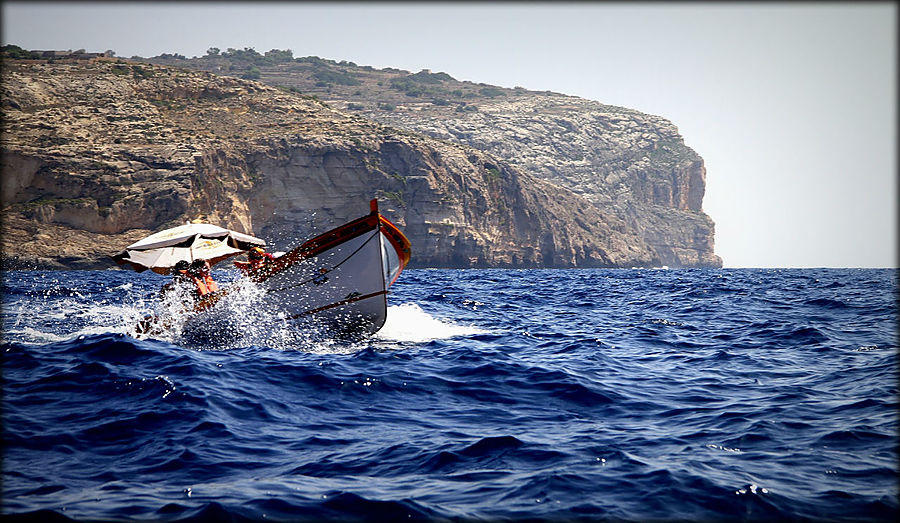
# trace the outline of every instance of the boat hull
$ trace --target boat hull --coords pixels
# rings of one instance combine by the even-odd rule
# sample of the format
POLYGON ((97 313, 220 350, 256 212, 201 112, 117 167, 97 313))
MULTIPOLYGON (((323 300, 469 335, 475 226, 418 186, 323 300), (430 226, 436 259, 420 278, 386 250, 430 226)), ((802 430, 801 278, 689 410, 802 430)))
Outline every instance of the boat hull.
MULTIPOLYGON (((258 291, 252 306, 273 313, 279 320, 295 324, 297 328, 332 337, 359 337, 374 334, 385 324, 387 313, 387 292, 409 260, 410 246, 405 236, 389 221, 378 213, 374 199, 370 214, 318 236, 270 262, 266 267, 249 274, 249 278, 257 283, 258 291)), ((197 313, 186 326, 206 323, 221 309, 235 310, 226 304, 237 298, 230 288, 200 300, 195 309, 197 313)))
POLYGON ((313 256, 307 256, 283 269, 266 276, 259 284, 264 294, 262 306, 281 312, 285 320, 311 325, 320 325, 339 332, 349 332, 374 333, 384 325, 387 312, 387 291, 391 281, 386 278, 384 247, 387 240, 379 229, 367 231, 313 256))

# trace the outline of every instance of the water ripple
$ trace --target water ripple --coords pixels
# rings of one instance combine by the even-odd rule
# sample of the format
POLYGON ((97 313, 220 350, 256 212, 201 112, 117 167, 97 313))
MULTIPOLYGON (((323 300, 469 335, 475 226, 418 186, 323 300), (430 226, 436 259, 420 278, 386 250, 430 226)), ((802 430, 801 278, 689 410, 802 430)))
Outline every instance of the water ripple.
MULTIPOLYGON (((258 311, 253 331, 221 343, 171 336, 139 341, 126 335, 130 326, 147 311, 164 277, 124 272, 3 273, 3 398, 3 516, 11 520, 322 521, 426 521, 767 520, 893 521, 898 513, 897 270, 407 270, 392 290, 388 324, 378 336, 354 343, 307 339, 266 321, 268 311, 258 311)), ((238 275, 217 270, 221 281, 238 275)))

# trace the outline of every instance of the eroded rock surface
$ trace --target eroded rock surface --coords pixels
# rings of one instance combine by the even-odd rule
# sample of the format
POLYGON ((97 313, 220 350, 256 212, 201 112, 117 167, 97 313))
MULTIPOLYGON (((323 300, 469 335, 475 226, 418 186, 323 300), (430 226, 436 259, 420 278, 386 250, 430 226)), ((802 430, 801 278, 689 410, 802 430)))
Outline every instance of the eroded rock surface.
MULTIPOLYGON (((2 152, 3 256, 7 266, 109 267, 108 256, 146 234, 191 220, 202 220, 267 238, 275 249, 286 249, 311 235, 366 213, 370 197, 379 197, 383 213, 402 228, 413 244, 413 266, 468 267, 584 267, 721 264, 712 249, 712 223, 701 211, 704 172, 700 158, 673 161, 668 183, 657 176, 652 152, 683 146, 672 125, 659 118, 657 135, 644 129, 646 158, 603 152, 599 139, 612 140, 598 129, 596 141, 576 146, 598 150, 589 163, 601 157, 614 167, 600 180, 588 166, 573 168, 562 184, 545 158, 566 139, 544 141, 542 150, 526 136, 521 147, 510 146, 506 137, 525 124, 519 121, 502 126, 504 106, 419 128, 392 112, 394 120, 334 109, 313 98, 251 81, 193 70, 117 60, 98 60, 87 62, 52 62, 4 61, 2 84, 2 152), (468 142, 442 134, 479 137, 468 142), (493 147, 491 133, 501 133, 493 147)), ((555 102, 534 98, 515 110, 555 102)), ((615 125, 632 128, 620 118, 615 125)))

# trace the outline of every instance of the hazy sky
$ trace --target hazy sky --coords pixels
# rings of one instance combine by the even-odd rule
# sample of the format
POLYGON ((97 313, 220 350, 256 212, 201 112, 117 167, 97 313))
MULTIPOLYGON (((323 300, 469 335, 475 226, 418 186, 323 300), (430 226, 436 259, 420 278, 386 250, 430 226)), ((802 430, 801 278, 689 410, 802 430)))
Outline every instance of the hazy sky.
POLYGON ((897 7, 895 3, 759 3, 306 3, 34 3, 2 2, 3 41, 29 49, 84 49, 98 53, 112 48, 119 56, 154 56, 164 52, 203 56, 208 48, 291 49, 296 57, 312 55, 382 68, 443 71, 460 80, 565 93, 666 117, 678 126, 687 144, 705 158, 708 185, 703 209, 716 221, 716 250, 728 267, 897 267, 897 7))

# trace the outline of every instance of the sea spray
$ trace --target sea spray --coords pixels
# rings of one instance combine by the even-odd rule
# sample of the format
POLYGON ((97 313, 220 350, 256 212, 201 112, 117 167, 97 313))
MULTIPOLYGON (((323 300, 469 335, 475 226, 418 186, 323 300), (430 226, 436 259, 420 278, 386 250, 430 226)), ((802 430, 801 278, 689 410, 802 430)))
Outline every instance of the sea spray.
POLYGON ((453 322, 439 319, 426 312, 417 303, 406 303, 394 306, 389 306, 386 323, 376 335, 379 340, 396 342, 421 343, 439 339, 448 339, 453 337, 487 333, 487 330, 472 326, 457 324, 453 322))

